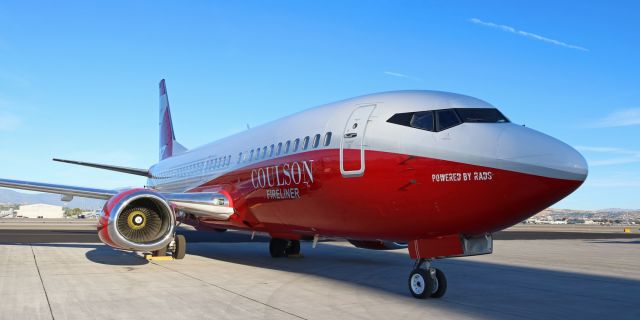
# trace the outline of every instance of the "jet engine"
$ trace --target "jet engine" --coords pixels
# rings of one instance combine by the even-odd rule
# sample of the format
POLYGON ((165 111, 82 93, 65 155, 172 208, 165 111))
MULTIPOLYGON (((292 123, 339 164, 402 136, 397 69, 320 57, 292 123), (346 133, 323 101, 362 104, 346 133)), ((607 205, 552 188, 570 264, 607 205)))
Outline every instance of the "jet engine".
POLYGON ((390 250, 407 248, 407 243, 399 242, 388 241, 378 240, 348 240, 351 244, 358 248, 362 248, 374 250, 390 250))
POLYGON ((175 210, 168 200, 162 195, 147 189, 131 189, 120 193, 114 196, 104 205, 98 225, 98 234, 102 242, 113 247, 126 250, 150 252, 167 246, 172 240, 176 222, 175 210))

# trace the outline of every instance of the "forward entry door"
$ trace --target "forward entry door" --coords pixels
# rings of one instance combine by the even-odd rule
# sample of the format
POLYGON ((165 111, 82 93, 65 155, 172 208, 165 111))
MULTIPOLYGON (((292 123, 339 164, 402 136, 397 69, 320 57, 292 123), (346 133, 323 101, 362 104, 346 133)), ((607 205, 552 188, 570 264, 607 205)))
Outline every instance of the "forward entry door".
POLYGON ((347 121, 341 140, 340 151, 340 169, 343 177, 352 177, 363 176, 365 169, 365 136, 368 121, 376 105, 367 105, 356 108, 352 113, 347 121))

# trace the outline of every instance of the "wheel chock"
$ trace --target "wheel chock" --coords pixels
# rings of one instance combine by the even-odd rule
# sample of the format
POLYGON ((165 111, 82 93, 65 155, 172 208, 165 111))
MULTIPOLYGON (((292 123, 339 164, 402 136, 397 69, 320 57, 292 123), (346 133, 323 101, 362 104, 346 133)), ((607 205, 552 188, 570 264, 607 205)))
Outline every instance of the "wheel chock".
POLYGON ((172 256, 168 255, 154 256, 153 254, 149 253, 145 253, 144 256, 145 259, 149 261, 171 261, 175 259, 172 256))

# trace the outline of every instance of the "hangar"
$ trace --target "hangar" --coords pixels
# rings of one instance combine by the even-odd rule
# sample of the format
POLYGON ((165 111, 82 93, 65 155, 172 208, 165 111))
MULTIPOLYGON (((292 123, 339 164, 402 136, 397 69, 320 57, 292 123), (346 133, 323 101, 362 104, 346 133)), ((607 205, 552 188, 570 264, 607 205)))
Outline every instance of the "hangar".
POLYGON ((64 211, 63 207, 54 205, 42 204, 32 204, 28 205, 21 205, 16 212, 16 217, 33 218, 64 218, 64 211))

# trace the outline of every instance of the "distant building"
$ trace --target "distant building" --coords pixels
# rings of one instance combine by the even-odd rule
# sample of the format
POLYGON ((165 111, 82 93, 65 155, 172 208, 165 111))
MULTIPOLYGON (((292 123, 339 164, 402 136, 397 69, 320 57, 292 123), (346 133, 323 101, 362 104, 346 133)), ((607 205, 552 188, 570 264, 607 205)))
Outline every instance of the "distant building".
POLYGON ((0 218, 13 218, 15 216, 15 212, 14 209, 8 209, 10 210, 6 210, 0 211, 0 218))
POLYGON ((29 205, 21 205, 16 212, 16 217, 33 218, 64 218, 64 210, 62 206, 58 206, 45 204, 33 204, 29 205))
MULTIPOLYGON (((91 210, 87 211, 83 211, 81 215, 83 218, 88 219, 96 219, 100 216, 101 210, 91 210)), ((77 217, 80 218, 82 217, 77 217)))

